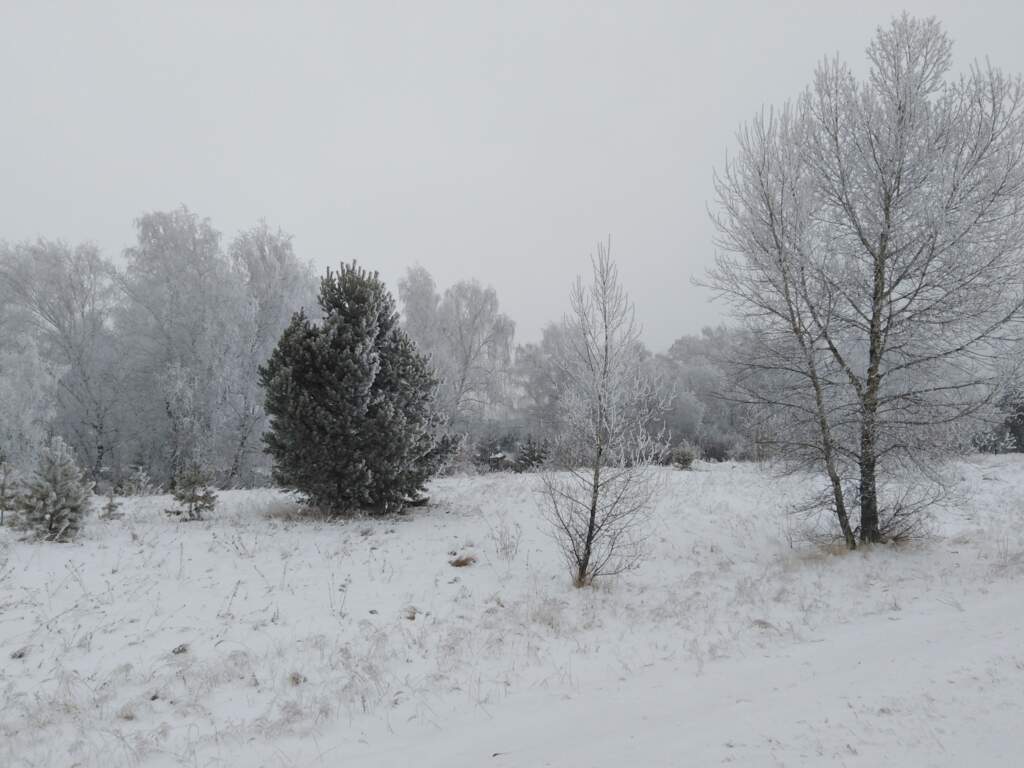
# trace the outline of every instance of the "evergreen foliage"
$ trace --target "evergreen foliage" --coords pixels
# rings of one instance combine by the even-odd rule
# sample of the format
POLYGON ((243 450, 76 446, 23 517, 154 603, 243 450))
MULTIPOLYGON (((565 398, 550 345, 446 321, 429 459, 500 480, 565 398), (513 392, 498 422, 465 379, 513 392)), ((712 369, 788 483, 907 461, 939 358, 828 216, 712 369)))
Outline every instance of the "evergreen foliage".
POLYGON ((186 520, 191 521, 203 520, 204 513, 212 512, 216 506, 217 496, 210 486, 212 476, 197 461, 193 461, 182 469, 176 477, 173 493, 174 498, 181 508, 165 510, 168 515, 181 516, 186 520))
POLYGON ((546 441, 536 439, 530 434, 525 441, 519 446, 513 468, 515 472, 520 473, 533 471, 541 467, 547 459, 549 448, 546 441))
POLYGON ((18 496, 16 504, 20 526, 34 533, 38 538, 55 541, 70 541, 78 534, 86 511, 93 484, 83 479, 83 473, 76 463, 72 449, 59 437, 55 437, 42 451, 38 466, 33 477, 26 485, 24 492, 18 496))
POLYGON ((100 513, 99 518, 103 520, 114 520, 123 518, 123 513, 119 512, 121 504, 116 500, 113 489, 108 492, 107 499, 100 513))
POLYGON ((275 482, 303 493, 310 504, 338 514, 362 507, 384 510, 398 508, 421 493, 426 482, 455 448, 451 439, 435 437, 439 421, 433 402, 437 382, 427 363, 399 324, 394 301, 377 274, 359 268, 354 262, 335 273, 329 270, 321 282, 319 302, 323 318, 313 322, 303 311, 295 314, 268 362, 259 369, 271 428, 264 436, 266 450, 273 457, 275 482))

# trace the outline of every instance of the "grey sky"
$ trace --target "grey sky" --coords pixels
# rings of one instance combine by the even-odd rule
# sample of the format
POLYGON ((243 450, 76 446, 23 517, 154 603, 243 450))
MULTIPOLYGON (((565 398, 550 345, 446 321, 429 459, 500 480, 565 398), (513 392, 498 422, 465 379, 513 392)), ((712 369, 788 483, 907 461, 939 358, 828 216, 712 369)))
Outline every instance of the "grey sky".
MULTIPOLYGON (((883 2, 677 2, 398 3, 0 2, 0 238, 12 240, 41 236, 94 241, 113 255, 133 240, 132 219, 143 211, 187 205, 230 236, 262 217, 294 234, 298 253, 322 266, 356 258, 394 284, 406 266, 419 261, 443 286, 469 276, 496 287, 504 310, 517 321, 519 340, 535 339, 541 326, 564 312, 569 285, 598 240, 610 232, 624 280, 640 311, 649 344, 659 349, 721 316, 704 291, 689 284, 713 256, 707 210, 713 166, 722 162, 737 125, 764 105, 779 103, 807 85, 816 61, 832 52, 860 65, 868 39, 899 7, 883 2)), ((956 42, 956 65, 984 56, 1013 73, 1024 70, 1024 7, 1018 2, 905 2, 914 15, 938 15, 956 42)))

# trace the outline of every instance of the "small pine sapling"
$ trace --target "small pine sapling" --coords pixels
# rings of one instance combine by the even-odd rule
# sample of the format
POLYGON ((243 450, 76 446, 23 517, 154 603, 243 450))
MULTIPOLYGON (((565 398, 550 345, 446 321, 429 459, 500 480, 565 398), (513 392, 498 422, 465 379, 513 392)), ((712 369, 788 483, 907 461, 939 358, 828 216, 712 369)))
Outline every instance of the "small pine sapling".
POLYGON ((20 519, 20 526, 30 531, 41 539, 64 542, 72 540, 78 533, 87 510, 93 484, 84 480, 82 472, 76 464, 72 449, 59 437, 55 437, 42 451, 38 467, 32 479, 26 483, 24 492, 18 496, 16 506, 20 519))
POLYGON ((204 513, 212 512, 216 506, 217 496, 210 486, 212 476, 197 462, 193 462, 184 468, 176 477, 173 497, 181 508, 165 510, 168 515, 179 516, 188 521, 202 520, 204 513))
POLYGON ((121 505, 120 502, 116 501, 113 489, 111 489, 107 496, 107 500, 103 507, 99 517, 102 520, 115 520, 123 518, 123 514, 118 511, 121 505))
POLYGON ((518 473, 531 472, 541 467, 547 459, 549 450, 546 442, 541 440, 535 440, 531 434, 520 447, 513 468, 518 473))

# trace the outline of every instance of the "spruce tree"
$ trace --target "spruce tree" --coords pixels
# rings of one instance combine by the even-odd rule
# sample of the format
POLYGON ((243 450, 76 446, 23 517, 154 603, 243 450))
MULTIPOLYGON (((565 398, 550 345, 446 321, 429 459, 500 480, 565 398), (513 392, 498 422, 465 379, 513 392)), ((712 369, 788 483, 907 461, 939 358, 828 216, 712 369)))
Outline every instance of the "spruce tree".
POLYGON ((217 496, 210 486, 212 479, 211 474, 205 470, 198 461, 193 461, 184 467, 175 478, 173 496, 181 508, 164 510, 168 515, 181 516, 186 520, 193 521, 202 520, 205 513, 214 511, 217 500, 217 496))
POLYGON ((530 472, 542 466, 547 459, 549 450, 546 442, 537 440, 532 435, 528 435, 526 440, 519 448, 513 468, 516 473, 530 472))
POLYGON ((274 481, 303 493, 311 504, 327 512, 342 513, 361 507, 382 510, 397 509, 420 494, 428 478, 435 473, 452 447, 448 438, 436 439, 437 420, 432 403, 437 383, 427 364, 399 324, 395 302, 376 273, 369 273, 352 263, 335 272, 329 270, 321 282, 319 301, 322 317, 314 322, 301 311, 294 316, 268 362, 259 370, 271 426, 263 441, 274 460, 274 481))
POLYGON ((59 437, 55 437, 42 451, 37 470, 16 502, 20 526, 31 531, 39 538, 56 541, 70 541, 78 534, 87 509, 93 483, 83 480, 83 474, 76 463, 72 449, 59 437))

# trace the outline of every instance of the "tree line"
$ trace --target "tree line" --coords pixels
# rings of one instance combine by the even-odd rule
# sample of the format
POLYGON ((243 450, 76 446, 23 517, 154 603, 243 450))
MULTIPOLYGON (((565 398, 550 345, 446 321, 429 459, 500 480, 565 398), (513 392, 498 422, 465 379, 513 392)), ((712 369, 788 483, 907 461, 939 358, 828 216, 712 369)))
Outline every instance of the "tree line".
MULTIPOLYGON (((135 476, 157 487, 172 487, 176 477, 195 461, 208 468, 219 487, 263 486, 271 481, 271 463, 261 439, 269 425, 258 370, 266 362, 295 313, 316 308, 320 274, 296 254, 290 236, 261 222, 227 242, 210 221, 184 207, 142 215, 136 222, 136 242, 116 260, 105 257, 95 245, 46 240, 0 245, 0 451, 3 461, 24 473, 51 436, 62 436, 73 449, 88 478, 102 487, 125 487, 135 476)), ((538 342, 515 346, 515 324, 501 309, 496 289, 466 279, 439 292, 427 269, 414 265, 398 283, 400 322, 439 382, 432 406, 447 432, 460 439, 455 468, 489 468, 488 458, 501 453, 504 467, 533 450, 535 463, 561 430, 557 407, 563 377, 555 362, 565 323, 550 323, 538 342)), ((713 396, 723 375, 709 354, 728 331, 707 329, 701 337, 684 337, 665 354, 653 355, 637 342, 642 365, 674 395, 665 421, 673 440, 700 446, 711 456, 744 455, 743 438, 737 414, 713 396)))

